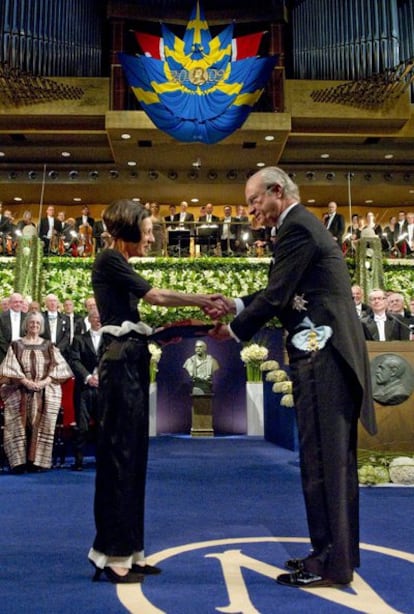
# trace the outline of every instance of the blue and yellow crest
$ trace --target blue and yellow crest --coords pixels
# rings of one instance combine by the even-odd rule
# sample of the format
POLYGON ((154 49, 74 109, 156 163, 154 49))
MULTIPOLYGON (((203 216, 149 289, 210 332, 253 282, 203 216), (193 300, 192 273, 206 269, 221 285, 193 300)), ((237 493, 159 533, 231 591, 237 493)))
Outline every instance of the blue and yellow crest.
POLYGON ((197 2, 186 28, 183 39, 179 38, 162 23, 162 38, 137 33, 137 39, 144 53, 138 57, 120 53, 120 59, 129 85, 146 113, 158 128, 181 142, 194 142, 215 143, 227 137, 242 125, 260 97, 276 63, 277 56, 262 58, 255 56, 263 33, 233 39, 233 23, 212 39, 202 10, 197 2))

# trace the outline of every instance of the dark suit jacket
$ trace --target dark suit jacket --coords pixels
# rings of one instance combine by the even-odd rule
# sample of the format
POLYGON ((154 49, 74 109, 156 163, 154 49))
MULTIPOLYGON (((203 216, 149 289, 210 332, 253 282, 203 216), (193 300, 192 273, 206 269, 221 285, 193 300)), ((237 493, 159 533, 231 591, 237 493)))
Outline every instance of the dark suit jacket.
POLYGON ((90 331, 88 331, 83 334, 75 336, 69 355, 69 362, 75 376, 77 384, 81 387, 87 386, 84 383, 87 376, 92 373, 98 364, 98 357, 95 351, 90 331))
MULTIPOLYGON (((69 350, 70 344, 70 324, 66 315, 58 312, 57 317, 56 342, 55 344, 58 348, 66 360, 68 357, 69 350)), ((48 317, 48 311, 42 313, 45 320, 45 330, 42 336, 46 339, 51 340, 51 334, 49 322, 48 317)))
MULTIPOLYGON (((40 220, 39 228, 38 233, 40 239, 44 239, 47 235, 49 230, 49 227, 48 218, 46 217, 40 220)), ((60 221, 56 218, 54 218, 54 229, 58 234, 62 233, 62 225, 60 221)))
MULTIPOLYGON (((8 350, 9 346, 11 342, 12 331, 11 320, 11 316, 9 311, 0 314, 0 363, 3 360, 8 350)), ((23 323, 27 314, 21 313, 20 331, 20 335, 23 336, 23 323)))
MULTIPOLYGON (((78 230, 79 228, 83 223, 82 216, 81 217, 77 217, 75 220, 75 229, 78 230)), ((95 219, 89 216, 88 216, 87 221, 90 227, 91 226, 93 228, 95 223, 95 219)))
MULTIPOLYGON (((385 322, 384 329, 386 341, 409 340, 409 329, 404 327, 398 317, 387 314, 387 318, 385 322)), ((361 319, 361 323, 363 327, 364 333, 366 340, 379 341, 378 327, 374 319, 374 314, 372 313, 366 317, 361 319)))
POLYGON ((343 215, 336 212, 328 230, 337 240, 338 243, 341 247, 342 243, 342 240, 345 229, 345 220, 343 215))
MULTIPOLYGON (((187 228, 192 231, 194 230, 194 216, 192 213, 186 212, 183 224, 185 228, 187 228)), ((174 222, 176 226, 180 223, 180 213, 178 213, 174 215, 174 222)))
POLYGON ((287 347, 290 359, 297 357, 297 351, 290 342, 296 328, 307 315, 316 326, 329 325, 333 331, 330 343, 346 362, 360 385, 361 393, 360 413, 363 424, 371 432, 375 432, 375 416, 372 401, 370 370, 365 340, 352 297, 349 273, 342 254, 322 223, 302 205, 298 204, 290 210, 279 230, 274 244, 273 261, 266 289, 242 298, 246 307, 232 322, 230 327, 241 341, 248 341, 272 317, 277 316, 288 332, 287 347), (301 297, 305 302, 300 310, 301 297))

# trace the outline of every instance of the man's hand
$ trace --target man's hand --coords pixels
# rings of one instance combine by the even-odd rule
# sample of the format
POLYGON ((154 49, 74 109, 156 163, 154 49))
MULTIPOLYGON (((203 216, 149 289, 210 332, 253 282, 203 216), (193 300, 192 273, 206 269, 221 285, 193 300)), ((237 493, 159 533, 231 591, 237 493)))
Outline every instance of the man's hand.
POLYGON ((235 302, 233 299, 219 295, 214 300, 212 305, 203 309, 204 313, 214 320, 219 319, 226 315, 230 313, 236 313, 236 309, 235 302))

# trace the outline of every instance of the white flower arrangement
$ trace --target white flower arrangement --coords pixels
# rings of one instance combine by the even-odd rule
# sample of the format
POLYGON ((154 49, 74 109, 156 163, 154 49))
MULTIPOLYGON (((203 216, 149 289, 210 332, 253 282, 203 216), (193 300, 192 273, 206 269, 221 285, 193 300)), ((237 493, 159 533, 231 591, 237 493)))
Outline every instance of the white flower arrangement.
POLYGON ((262 382, 262 377, 261 364, 268 358, 268 350, 267 348, 256 343, 251 344, 246 346, 241 350, 240 355, 242 361, 246 367, 246 376, 248 382, 262 382))
POLYGON ((395 483, 408 485, 409 484, 414 484, 414 458, 406 457, 397 457, 390 462, 389 469, 389 473, 391 482, 395 483))
POLYGON ((161 358, 162 352, 161 348, 156 344, 152 342, 148 344, 148 348, 151 356, 150 361, 150 379, 151 383, 156 381, 156 377, 158 370, 158 364, 161 358))
POLYGON ((402 456, 395 453, 380 453, 360 450, 358 461, 359 466, 358 473, 359 483, 368 486, 390 483, 405 485, 414 485, 414 457, 402 456))

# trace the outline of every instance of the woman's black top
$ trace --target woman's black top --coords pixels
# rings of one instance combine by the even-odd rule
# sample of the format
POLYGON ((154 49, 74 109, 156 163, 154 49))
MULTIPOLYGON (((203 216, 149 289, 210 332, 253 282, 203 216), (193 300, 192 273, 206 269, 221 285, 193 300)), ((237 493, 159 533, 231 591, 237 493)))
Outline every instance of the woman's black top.
POLYGON ((134 271, 132 267, 118 251, 113 249, 105 249, 96 256, 92 272, 92 285, 101 321, 103 326, 110 324, 120 326, 124 321, 139 322, 140 318, 138 307, 139 300, 151 289, 151 285, 143 278, 134 271))

